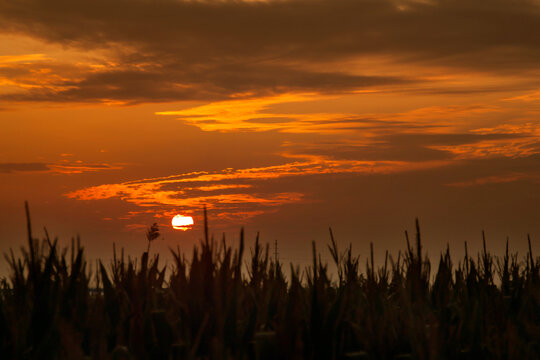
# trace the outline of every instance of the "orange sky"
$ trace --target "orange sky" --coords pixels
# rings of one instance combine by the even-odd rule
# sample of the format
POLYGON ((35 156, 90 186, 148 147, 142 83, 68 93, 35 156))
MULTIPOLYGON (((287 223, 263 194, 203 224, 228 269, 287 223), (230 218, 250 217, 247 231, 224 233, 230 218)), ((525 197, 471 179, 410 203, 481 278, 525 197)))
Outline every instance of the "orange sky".
POLYGON ((0 228, 0 252, 24 242, 24 200, 29 200, 37 233, 44 225, 65 242, 79 232, 91 256, 109 256, 112 241, 135 253, 144 250, 144 228, 154 222, 162 224, 164 240, 157 243, 155 251, 166 252, 168 247, 191 246, 200 236, 201 207, 207 205, 216 236, 225 230, 233 240, 242 225, 252 237, 260 229, 263 241, 278 239, 283 260, 308 261, 311 240, 325 244, 329 225, 343 244, 350 242, 362 253, 373 240, 378 251, 403 249, 403 229, 410 228, 417 215, 425 231, 428 251, 434 256, 448 244, 459 255, 466 239, 474 250, 479 248, 481 229, 485 229, 494 251, 500 251, 508 235, 515 250, 524 250, 527 232, 540 245, 540 2, 533 0, 504 1, 416 0, 151 1, 0 1, 0 214, 5 225, 0 228), (170 218, 179 213, 196 217, 194 230, 180 232, 170 229, 170 218))

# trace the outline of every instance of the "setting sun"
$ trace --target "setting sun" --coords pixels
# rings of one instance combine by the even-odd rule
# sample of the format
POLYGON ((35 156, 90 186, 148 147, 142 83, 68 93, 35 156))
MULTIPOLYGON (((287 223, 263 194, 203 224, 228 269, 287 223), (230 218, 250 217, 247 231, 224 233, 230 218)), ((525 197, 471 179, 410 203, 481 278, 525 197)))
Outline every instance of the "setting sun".
POLYGON ((190 216, 177 215, 173 217, 172 222, 172 227, 177 230, 181 230, 185 231, 191 229, 194 223, 193 218, 190 216))
POLYGON ((540 359, 540 0, 76 0, 0 0, 0 219, 0 291, 0 360, 23 358, 141 359, 186 357, 199 360, 222 356, 231 359, 398 358, 475 358, 540 359))

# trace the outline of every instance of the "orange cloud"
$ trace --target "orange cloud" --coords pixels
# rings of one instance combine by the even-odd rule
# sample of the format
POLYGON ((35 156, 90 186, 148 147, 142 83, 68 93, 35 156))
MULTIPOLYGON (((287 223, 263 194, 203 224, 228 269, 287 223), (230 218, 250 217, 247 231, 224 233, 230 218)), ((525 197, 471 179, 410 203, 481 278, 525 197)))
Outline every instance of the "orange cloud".
POLYGON ((305 93, 301 94, 287 93, 275 96, 255 98, 242 98, 231 100, 214 102, 199 106, 176 111, 164 111, 156 112, 157 115, 175 116, 180 120, 186 123, 197 127, 204 131, 230 132, 235 131, 268 131, 275 130, 291 133, 323 133, 327 134, 346 133, 362 133, 364 137, 371 136, 397 128, 403 132, 416 132, 421 126, 423 132, 444 132, 453 131, 470 124, 470 118, 505 111, 500 106, 483 104, 436 106, 423 107, 404 112, 388 113, 317 112, 290 112, 277 111, 273 108, 277 105, 296 103, 307 103, 331 99, 331 96, 314 93, 305 93))
POLYGON ((70 162, 66 161, 60 162, 61 163, 48 164, 49 171, 54 173, 65 174, 79 174, 87 172, 93 172, 107 170, 118 170, 123 168, 122 166, 103 163, 85 163, 79 160, 79 161, 70 162))
POLYGON ((479 186, 489 184, 495 184, 508 183, 523 180, 529 180, 540 181, 540 175, 536 174, 516 173, 510 173, 512 174, 497 175, 479 178, 468 181, 450 183, 446 186, 460 187, 479 186))
POLYGON ((535 102, 540 101, 540 90, 538 90, 533 92, 522 95, 517 96, 508 98, 503 100, 510 101, 518 101, 531 102, 535 102))
POLYGON ((490 158, 498 157, 519 158, 534 155, 540 153, 540 147, 539 140, 535 138, 534 139, 527 138, 523 139, 512 139, 498 140, 482 141, 472 144, 466 144, 451 146, 452 145, 436 146, 428 146, 432 149, 446 151, 451 153, 455 156, 455 160, 490 158))
POLYGON ((517 123, 507 123, 499 125, 492 127, 480 128, 471 130, 472 133, 483 134, 526 134, 532 136, 540 136, 540 124, 531 122, 517 123))
POLYGON ((263 186, 268 180, 295 176, 356 173, 361 174, 385 174, 441 166, 447 164, 440 161, 427 162, 381 161, 335 160, 320 156, 312 156, 304 155, 302 161, 295 161, 280 165, 242 169, 226 169, 214 172, 198 172, 138 180, 116 184, 107 184, 81 189, 65 195, 70 198, 80 200, 96 200, 118 198, 141 207, 156 206, 175 207, 189 210, 199 208, 204 205, 217 210, 222 217, 254 216, 261 213, 261 208, 302 201, 306 194, 295 192, 283 192, 277 193, 264 191, 263 186))
POLYGON ((61 174, 79 174, 87 172, 94 172, 106 170, 118 170, 124 168, 118 164, 96 163, 86 163, 80 160, 72 161, 63 160, 55 163, 0 163, 0 173, 15 173, 38 172, 61 174))
POLYGON ((22 55, 8 55, 0 56, 0 67, 5 66, 4 64, 23 62, 26 63, 34 61, 38 61, 47 59, 46 55, 44 54, 24 54, 22 55))
MULTIPOLYGON (((325 99, 329 97, 311 93, 303 94, 283 94, 271 97, 240 99, 216 102, 200 106, 177 111, 164 111, 155 113, 159 115, 169 115, 176 116, 185 123, 199 127, 202 131, 260 131, 279 130, 291 132, 304 132, 317 130, 318 125, 347 114, 326 113, 310 114, 295 114, 274 112, 270 109, 272 105, 296 102, 307 102, 325 99)), ((325 130, 330 130, 327 125, 325 130)), ((335 131, 335 124, 333 125, 335 131)))

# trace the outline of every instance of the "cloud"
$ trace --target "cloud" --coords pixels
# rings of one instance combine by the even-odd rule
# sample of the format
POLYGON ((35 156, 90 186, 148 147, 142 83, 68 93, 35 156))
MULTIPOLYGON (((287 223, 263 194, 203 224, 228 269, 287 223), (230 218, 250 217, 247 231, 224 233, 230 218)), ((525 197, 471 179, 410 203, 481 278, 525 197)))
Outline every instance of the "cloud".
POLYGON ((513 182, 526 180, 538 182, 540 181, 540 174, 528 173, 518 173, 514 172, 509 174, 497 175, 482 177, 467 181, 455 182, 447 184, 448 186, 459 187, 463 187, 480 186, 490 184, 500 184, 509 183, 513 182))
POLYGON ((513 97, 505 99, 507 101, 514 101, 533 102, 540 102, 540 90, 536 90, 536 91, 513 97))
POLYGON ((94 172, 106 170, 115 170, 122 169, 122 166, 114 164, 98 163, 85 163, 79 160, 75 161, 69 161, 65 160, 55 163, 0 163, 0 173, 37 172, 43 172, 61 174, 79 174, 87 172, 94 172))
POLYGON ((206 131, 230 132, 235 131, 273 131, 298 134, 316 134, 320 138, 309 141, 284 142, 283 146, 293 154, 303 154, 320 155, 336 159, 379 161, 383 160, 396 161, 457 160, 496 157, 527 157, 540 152, 540 129, 529 114, 520 114, 521 118, 507 120, 515 116, 513 110, 497 104, 478 104, 423 107, 400 113, 368 113, 361 116, 351 113, 285 112, 276 110, 283 104, 309 104, 326 99, 321 95, 305 93, 301 94, 283 94, 276 96, 253 99, 240 99, 221 101, 175 111, 161 111, 158 115, 175 116, 178 120, 206 131), (492 117, 500 117, 505 123, 488 127, 475 127, 475 122, 482 124, 493 122, 492 117), (335 137, 326 143, 320 141, 322 135, 335 137))
POLYGON ((71 162, 69 161, 64 161, 57 163, 52 164, 48 164, 49 171, 54 173, 67 174, 79 174, 87 172, 94 172, 106 170, 118 170, 123 168, 123 166, 115 164, 99 163, 85 163, 79 160, 71 162))
POLYGON ((540 140, 536 137, 521 133, 495 133, 483 134, 467 132, 451 133, 441 133, 415 132, 423 129, 408 128, 406 132, 398 128, 393 133, 376 128, 369 138, 357 140, 351 138, 325 142, 292 143, 284 145, 285 149, 292 154, 309 154, 323 156, 335 159, 360 159, 368 161, 404 161, 408 162, 447 161, 456 163, 463 160, 494 158, 508 158, 527 157, 540 153, 540 140))
POLYGON ((287 66, 253 65, 233 65, 215 64, 210 68, 202 67, 198 64, 186 64, 180 63, 164 64, 160 63, 161 59, 152 59, 152 65, 139 66, 123 63, 119 66, 112 67, 108 66, 98 67, 93 64, 80 63, 76 66, 46 62, 30 64, 17 64, 0 68, 0 75, 4 78, 3 82, 26 91, 13 91, 0 96, 0 99, 16 101, 79 102, 95 102, 127 104, 133 104, 145 102, 169 102, 181 100, 213 100, 226 99, 243 95, 247 97, 266 96, 288 92, 296 92, 347 93, 367 88, 394 86, 400 84, 414 83, 415 79, 393 76, 370 76, 350 74, 339 72, 308 71, 287 66), (43 73, 44 77, 35 77, 39 73, 43 73))
POLYGON ((478 158, 505 157, 514 158, 531 156, 540 153, 540 142, 536 139, 528 140, 512 140, 490 141, 484 141, 473 144, 469 144, 450 146, 441 146, 443 145, 432 146, 433 149, 438 150, 447 151, 453 154, 455 159, 473 159, 478 158))
MULTIPOLYGON (((69 56, 70 51, 105 51, 106 59, 70 59, 52 67, 44 65, 56 62, 32 54, 30 69, 45 68, 51 70, 47 84, 0 94, 1 100, 20 101, 132 103, 188 100, 224 100, 247 92, 253 97, 295 92, 344 93, 376 88, 392 89, 406 84, 439 83, 440 88, 428 87, 422 91, 446 93, 472 91, 465 86, 455 87, 427 75, 450 68, 462 72, 486 73, 498 75, 535 74, 540 53, 540 45, 535 35, 540 33, 540 8, 534 0, 502 1, 435 0, 425 2, 400 0, 299 0, 253 2, 245 1, 131 1, 121 0, 75 1, 51 0, 46 3, 36 0, 18 2, 0 0, 0 21, 3 25, 2 33, 39 39, 45 43, 61 45, 69 56)), ((18 76, 5 70, 3 80, 25 85, 18 76)), ((499 90, 497 86, 490 85, 473 89, 485 93, 499 90)), ((10 62, 10 70, 17 69, 18 61, 10 62)))
POLYGON ((183 59, 208 59, 205 63, 219 59, 240 60, 255 57, 289 59, 328 57, 332 58, 375 53, 400 52, 411 56, 460 58, 476 68, 492 63, 531 60, 540 47, 534 35, 540 30, 538 3, 532 0, 505 1, 491 0, 471 3, 465 0, 448 1, 342 0, 300 0, 257 2, 237 1, 146 1, 106 0, 68 2, 60 0, 49 1, 46 6, 38 0, 19 2, 1 0, 0 8, 6 31, 21 32, 50 41, 72 46, 91 47, 115 46, 122 43, 144 50, 142 57, 154 53, 164 56, 179 56, 183 59), (501 52, 514 57, 485 58, 480 65, 475 59, 465 60, 466 55, 485 52, 501 52))
POLYGON ((371 113, 360 116, 358 114, 333 112, 324 113, 312 112, 302 113, 278 112, 272 108, 276 105, 294 103, 311 103, 332 98, 328 95, 324 96, 316 93, 285 93, 273 96, 254 98, 244 98, 213 102, 203 105, 176 111, 161 111, 155 114, 160 115, 174 116, 185 123, 199 127, 202 131, 265 131, 276 130, 284 132, 301 133, 352 133, 361 131, 368 135, 377 132, 416 131, 423 129, 427 130, 431 129, 455 127, 458 120, 502 111, 498 107, 483 105, 449 106, 432 106, 415 109, 402 113, 371 113))
POLYGON ((197 126, 204 131, 264 131, 275 130, 299 132, 314 130, 317 124, 323 124, 343 115, 337 114, 285 114, 272 112, 271 105, 296 102, 306 102, 323 99, 323 97, 313 94, 283 94, 275 96, 253 99, 239 99, 217 102, 177 111, 167 111, 157 112, 157 115, 165 115, 174 116, 188 124, 197 126))
POLYGON ((43 163, 0 163, 0 173, 6 173, 23 172, 46 171, 49 169, 47 165, 43 163))
POLYGON ((46 58, 45 54, 24 54, 22 55, 6 55, 0 56, 0 67, 5 66, 5 64, 14 63, 19 63, 21 62, 26 63, 34 61, 42 60, 46 59, 46 58))
POLYGON ((236 213, 257 215, 266 208, 305 200, 306 194, 295 191, 286 191, 276 192, 266 186, 280 179, 290 177, 302 177, 335 174, 385 174, 431 168, 446 165, 443 161, 428 161, 421 163, 390 161, 335 160, 320 156, 295 155, 296 161, 274 166, 240 169, 229 169, 213 172, 197 172, 138 180, 115 184, 106 184, 82 189, 65 194, 69 198, 80 200, 100 200, 117 198, 141 207, 159 207, 163 209, 178 208, 189 211, 200 208, 204 205, 217 210, 223 217, 234 217, 236 213))

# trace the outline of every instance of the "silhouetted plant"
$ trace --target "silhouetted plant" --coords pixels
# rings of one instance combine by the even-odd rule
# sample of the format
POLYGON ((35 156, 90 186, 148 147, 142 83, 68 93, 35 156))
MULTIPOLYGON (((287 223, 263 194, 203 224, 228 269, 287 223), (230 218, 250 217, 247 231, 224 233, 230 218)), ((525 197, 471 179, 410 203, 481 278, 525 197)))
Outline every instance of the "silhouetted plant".
MULTIPOLYGON (((60 249, 57 241, 48 237, 38 242, 32 235, 30 217, 27 211, 28 244, 18 258, 12 250, 6 257, 10 268, 9 278, 0 281, 0 357, 9 359, 349 359, 536 359, 540 353, 540 259, 534 258, 530 237, 528 252, 522 262, 507 249, 502 258, 489 254, 484 235, 482 252, 476 259, 467 252, 461 261, 453 262, 448 248, 440 256, 436 272, 431 277, 431 261, 422 253, 422 241, 418 221, 414 248, 406 235, 407 250, 394 260, 386 251, 384 266, 375 268, 373 246, 367 259, 365 272, 360 272, 359 257, 353 255, 351 245, 341 253, 331 231, 329 250, 336 267, 337 279, 333 279, 313 243, 313 264, 302 271, 291 263, 289 276, 284 275, 282 264, 268 256, 268 247, 261 245, 258 235, 250 259, 244 260, 244 231, 240 231, 239 248, 230 247, 224 238, 218 243, 210 236, 205 218, 204 240, 194 248, 189 262, 178 249, 171 250, 174 261, 173 267, 160 266, 158 255, 150 259, 146 251, 139 261, 117 257, 115 246, 110 266, 99 263, 91 270, 79 241, 72 240, 71 248, 60 249)), ((159 228, 154 224, 146 232, 149 243, 159 237, 159 228)))
POLYGON ((153 223, 147 230, 146 233, 146 237, 148 242, 148 246, 147 251, 149 253, 151 242, 158 238, 160 236, 159 227, 157 223, 153 223))

